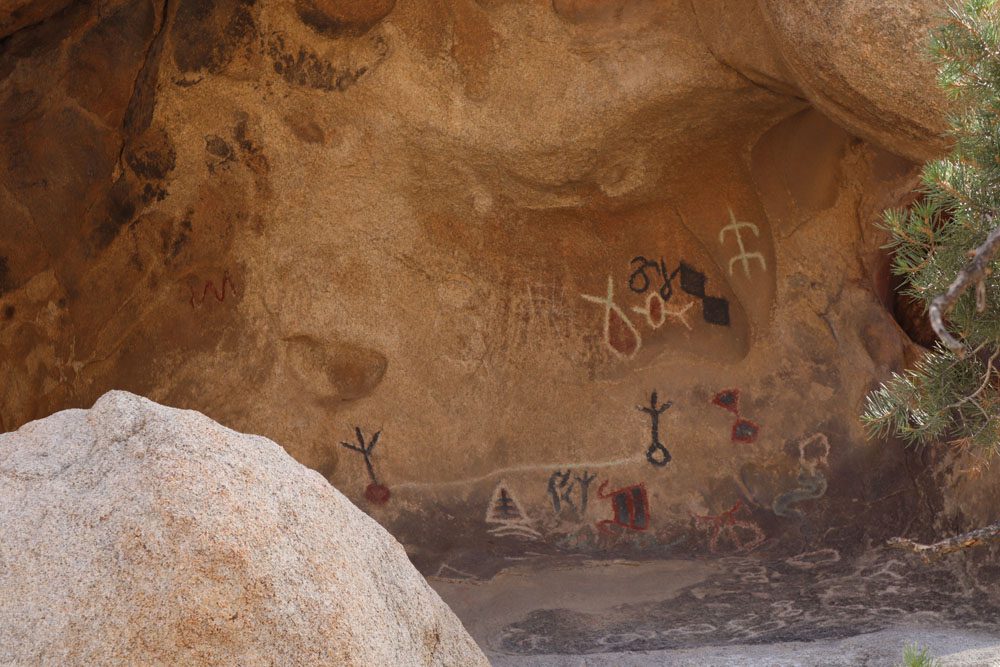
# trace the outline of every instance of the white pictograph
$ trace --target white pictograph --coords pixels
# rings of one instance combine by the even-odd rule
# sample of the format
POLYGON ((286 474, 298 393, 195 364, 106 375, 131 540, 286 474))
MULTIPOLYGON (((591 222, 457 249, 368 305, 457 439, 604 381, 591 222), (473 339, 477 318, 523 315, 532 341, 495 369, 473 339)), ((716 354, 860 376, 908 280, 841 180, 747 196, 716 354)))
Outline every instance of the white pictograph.
POLYGON ((526 539, 537 539, 541 537, 540 533, 532 527, 531 522, 518 501, 514 498, 505 482, 501 482, 495 489, 486 513, 485 520, 488 524, 494 524, 488 531, 492 534, 500 537, 509 536, 514 536, 526 539))
POLYGON ((738 221, 730 207, 729 211, 730 223, 721 229, 719 233, 719 242, 724 245, 726 232, 731 231, 735 237, 740 252, 729 260, 729 274, 733 277, 733 265, 737 262, 741 262, 745 277, 750 278, 750 259, 757 259, 766 272, 767 267, 765 257, 759 252, 747 252, 741 230, 750 229, 756 238, 760 236, 759 228, 755 224, 748 222, 738 221))
POLYGON ((801 520, 805 518, 805 514, 800 510, 791 506, 804 501, 822 498, 826 493, 828 482, 819 467, 829 467, 828 458, 830 451, 830 442, 825 434, 818 432, 802 438, 798 441, 799 457, 799 472, 797 478, 798 484, 796 488, 781 494, 773 500, 772 509, 776 515, 801 520))
POLYGON ((609 275, 608 280, 607 296, 602 297, 580 294, 584 300, 604 306, 605 310, 603 326, 604 341, 607 346, 614 354, 623 359, 632 359, 638 352, 641 346, 641 336, 626 314, 614 301, 614 289, 613 278, 609 275))
POLYGON ((433 576, 440 579, 454 581, 476 580, 476 576, 467 572, 455 568, 446 563, 442 563, 433 576))
POLYGON ((811 475, 816 475, 819 466, 828 466, 828 458, 830 451, 830 444, 826 435, 822 433, 815 433, 802 439, 798 442, 800 466, 811 475))
POLYGON ((632 307, 632 311, 645 317, 651 328, 657 329, 665 323, 668 318, 675 319, 685 326, 688 330, 692 329, 686 314, 694 302, 690 302, 682 306, 668 306, 657 292, 651 292, 647 299, 646 307, 632 307))

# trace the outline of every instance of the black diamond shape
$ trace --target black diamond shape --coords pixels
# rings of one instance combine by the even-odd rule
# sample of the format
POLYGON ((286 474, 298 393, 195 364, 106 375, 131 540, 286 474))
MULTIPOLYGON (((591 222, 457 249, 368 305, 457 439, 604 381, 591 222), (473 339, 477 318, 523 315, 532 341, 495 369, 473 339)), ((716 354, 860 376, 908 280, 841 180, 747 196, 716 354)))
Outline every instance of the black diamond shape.
POLYGON ((680 262, 680 267, 681 287, 686 293, 701 298, 705 296, 705 275, 684 262, 680 262))
POLYGON ((703 314, 703 319, 708 323, 721 326, 729 326, 730 322, 728 301, 724 298, 707 296, 703 298, 702 304, 703 314))

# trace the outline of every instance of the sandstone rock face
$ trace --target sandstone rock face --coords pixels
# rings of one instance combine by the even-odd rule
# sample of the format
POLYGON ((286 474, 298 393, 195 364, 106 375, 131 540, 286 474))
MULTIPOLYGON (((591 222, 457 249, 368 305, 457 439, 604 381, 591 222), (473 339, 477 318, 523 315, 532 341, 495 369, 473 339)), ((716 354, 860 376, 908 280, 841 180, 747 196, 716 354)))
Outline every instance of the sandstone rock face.
POLYGON ((914 62, 933 8, 922 2, 779 3, 702 0, 353 2, 218 0, 113 0, 96 7, 82 2, 7 37, 0 48, 0 240, 0 426, 7 430, 63 407, 84 406, 113 386, 200 411, 233 428, 274 438, 302 463, 319 471, 407 544, 419 567, 478 573, 475 553, 519 559, 524 553, 711 553, 804 547, 822 541, 859 545, 914 518, 896 448, 869 444, 856 419, 864 395, 913 351, 891 314, 887 263, 874 222, 884 207, 906 202, 915 184, 913 158, 938 150, 940 118, 929 67, 914 62))
POLYGON ((936 69, 926 55, 928 32, 943 15, 945 7, 939 0, 908 0, 904 2, 886 2, 882 0, 813 0, 805 2, 788 2, 784 0, 760 0, 759 4, 770 27, 783 61, 791 71, 798 86, 818 109, 853 133, 891 149, 900 155, 923 160, 940 153, 944 147, 945 107, 942 94, 927 94, 936 69))
POLYGON ((302 467, 270 440, 229 431, 198 413, 168 408, 117 390, 104 395, 91 410, 67 410, 0 436, 0 609, 0 664, 123 665, 295 664, 300 665, 488 665, 458 620, 409 563, 401 545, 317 474, 302 467))

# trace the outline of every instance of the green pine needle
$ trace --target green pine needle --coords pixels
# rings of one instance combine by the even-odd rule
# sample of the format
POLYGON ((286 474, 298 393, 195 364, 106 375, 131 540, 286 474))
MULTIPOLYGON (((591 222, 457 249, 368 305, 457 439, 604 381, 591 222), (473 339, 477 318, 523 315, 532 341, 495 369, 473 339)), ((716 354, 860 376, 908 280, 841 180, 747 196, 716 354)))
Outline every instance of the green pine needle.
MULTIPOLYGON (((984 242, 994 218, 1000 219, 1000 15, 996 0, 965 0, 949 6, 949 21, 932 35, 930 51, 939 68, 938 82, 956 105, 949 122, 954 149, 947 158, 926 163, 922 173, 922 199, 908 209, 886 211, 880 225, 891 237, 885 247, 893 253, 892 271, 902 278, 901 292, 926 305, 946 290, 968 261, 970 251, 984 242)), ((962 296, 948 315, 948 329, 976 353, 960 357, 940 345, 927 353, 914 368, 895 375, 868 396, 862 417, 871 437, 896 436, 916 446, 945 440, 990 457, 1000 444, 1000 277, 1000 270, 985 279, 986 309, 979 313, 971 290, 962 296)))

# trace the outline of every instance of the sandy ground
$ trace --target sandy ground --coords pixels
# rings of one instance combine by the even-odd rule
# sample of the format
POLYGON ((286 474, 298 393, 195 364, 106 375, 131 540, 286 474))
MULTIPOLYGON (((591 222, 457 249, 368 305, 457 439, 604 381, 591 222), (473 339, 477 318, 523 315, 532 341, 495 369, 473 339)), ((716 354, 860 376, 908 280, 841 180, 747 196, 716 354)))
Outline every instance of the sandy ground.
POLYGON ((430 578, 431 584, 462 620, 496 667, 762 666, 900 666, 905 646, 913 644, 928 648, 943 666, 1000 666, 1000 603, 995 586, 983 586, 944 565, 935 569, 880 553, 847 564, 831 550, 771 563, 733 558, 715 561, 591 562, 557 566, 540 562, 507 569, 490 580, 430 578))

